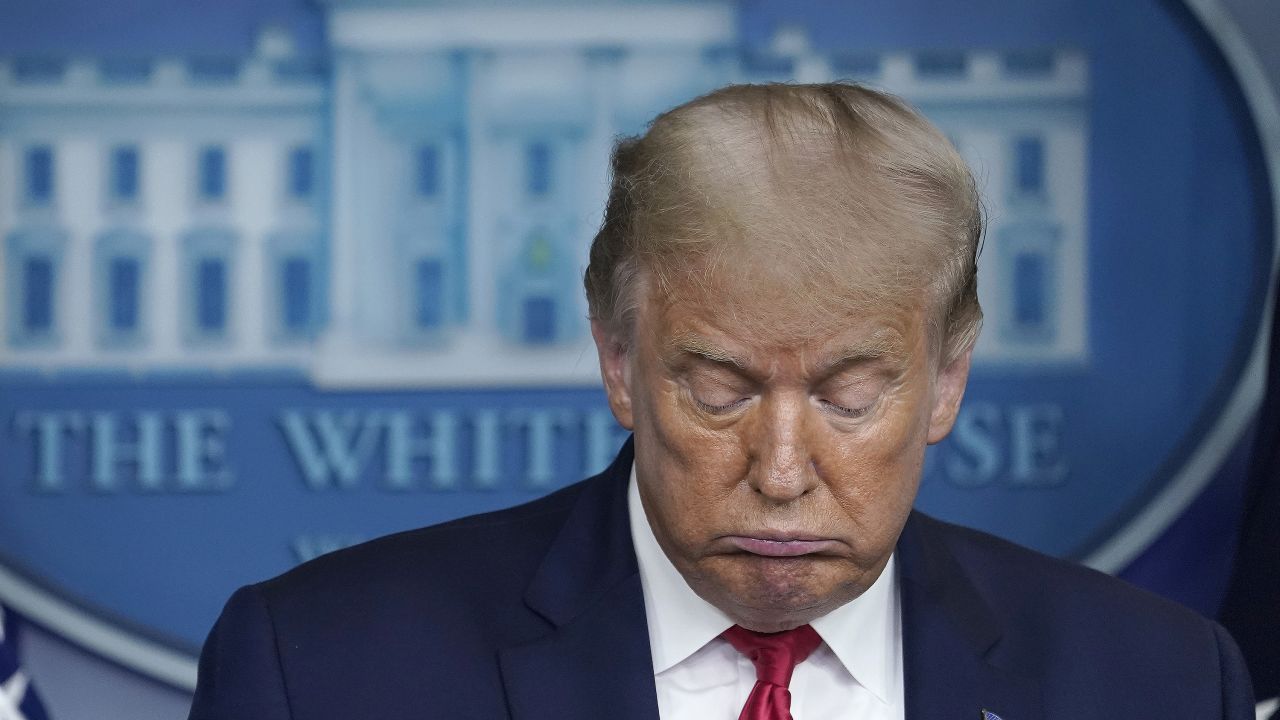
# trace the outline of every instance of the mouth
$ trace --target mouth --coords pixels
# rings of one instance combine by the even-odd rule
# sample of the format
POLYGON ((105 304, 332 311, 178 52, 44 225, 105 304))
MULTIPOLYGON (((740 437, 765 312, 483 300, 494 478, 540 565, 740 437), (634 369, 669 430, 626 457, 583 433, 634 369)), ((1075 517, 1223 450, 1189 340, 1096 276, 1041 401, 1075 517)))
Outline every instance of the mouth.
POLYGON ((767 557, 795 557, 828 552, 834 549, 837 544, 835 540, 800 537, 784 537, 727 536, 726 541, 739 550, 752 554, 767 557))

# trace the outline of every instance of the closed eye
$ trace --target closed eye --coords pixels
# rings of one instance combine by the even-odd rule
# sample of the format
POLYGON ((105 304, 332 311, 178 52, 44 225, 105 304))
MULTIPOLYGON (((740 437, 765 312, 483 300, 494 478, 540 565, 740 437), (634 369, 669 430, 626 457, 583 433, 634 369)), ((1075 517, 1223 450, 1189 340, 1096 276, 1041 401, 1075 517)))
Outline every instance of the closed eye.
POLYGON ((724 364, 704 361, 682 372, 679 382, 683 387, 688 400, 702 412, 712 415, 722 415, 734 412, 750 401, 755 394, 754 389, 735 370, 724 364))
POLYGON ((871 406, 859 408, 851 408, 843 406, 825 399, 820 399, 819 403, 823 408, 832 412, 841 417, 852 419, 864 416, 869 412, 871 406))
POLYGON ((710 414, 726 414, 737 409, 747 402, 751 398, 743 397, 725 404, 712 404, 701 401, 695 397, 693 400, 701 410, 710 414))

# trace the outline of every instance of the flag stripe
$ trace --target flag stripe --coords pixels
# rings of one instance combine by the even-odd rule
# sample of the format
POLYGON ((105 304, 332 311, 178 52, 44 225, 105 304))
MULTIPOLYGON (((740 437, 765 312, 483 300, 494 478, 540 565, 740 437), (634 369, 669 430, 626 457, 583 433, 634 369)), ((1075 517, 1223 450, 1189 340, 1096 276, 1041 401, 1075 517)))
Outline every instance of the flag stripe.
POLYGON ((33 688, 28 677, 21 669, 14 645, 16 634, 12 625, 13 619, 0 608, 0 720, 48 720, 48 717, 33 688))

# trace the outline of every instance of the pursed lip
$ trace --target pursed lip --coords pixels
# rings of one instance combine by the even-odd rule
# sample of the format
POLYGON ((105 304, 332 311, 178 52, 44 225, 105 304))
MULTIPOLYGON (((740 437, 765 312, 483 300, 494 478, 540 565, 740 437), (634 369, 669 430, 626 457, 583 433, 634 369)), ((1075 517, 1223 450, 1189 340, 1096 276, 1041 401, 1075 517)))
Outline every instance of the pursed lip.
POLYGON ((733 535, 725 538, 730 545, 745 552, 766 557, 794 557, 831 551, 839 544, 833 540, 798 536, 772 535, 764 536, 747 536, 733 535))

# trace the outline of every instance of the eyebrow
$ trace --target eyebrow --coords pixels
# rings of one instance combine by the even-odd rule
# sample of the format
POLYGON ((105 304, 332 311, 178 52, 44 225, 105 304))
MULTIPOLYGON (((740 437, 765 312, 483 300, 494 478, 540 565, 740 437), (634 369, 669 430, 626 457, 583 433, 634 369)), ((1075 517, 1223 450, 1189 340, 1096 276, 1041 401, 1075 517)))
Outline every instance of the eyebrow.
POLYGON ((884 329, 876 331, 869 341, 845 348, 829 359, 821 363, 817 368, 820 375, 828 376, 848 366, 879 360, 896 356, 901 357, 904 352, 904 345, 900 336, 896 333, 884 329))
POLYGON ((678 337, 673 344, 673 348, 681 353, 695 355, 717 363, 731 365, 741 370, 747 370, 747 362, 700 336, 693 334, 688 334, 678 337))
MULTIPOLYGON (((903 355, 904 345, 900 336, 892 331, 882 329, 875 332, 868 341, 844 348, 816 368, 818 376, 829 377, 845 367, 903 355)), ((716 363, 731 366, 743 371, 749 371, 749 363, 697 334, 689 333, 676 337, 671 346, 678 353, 697 356, 716 363)))

